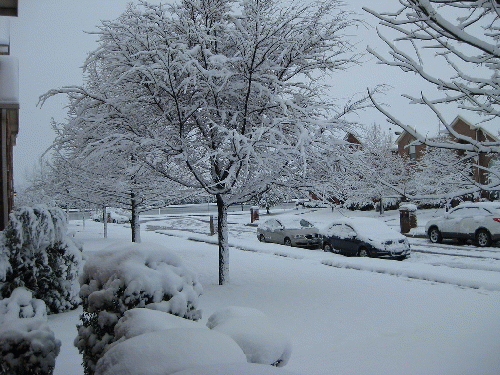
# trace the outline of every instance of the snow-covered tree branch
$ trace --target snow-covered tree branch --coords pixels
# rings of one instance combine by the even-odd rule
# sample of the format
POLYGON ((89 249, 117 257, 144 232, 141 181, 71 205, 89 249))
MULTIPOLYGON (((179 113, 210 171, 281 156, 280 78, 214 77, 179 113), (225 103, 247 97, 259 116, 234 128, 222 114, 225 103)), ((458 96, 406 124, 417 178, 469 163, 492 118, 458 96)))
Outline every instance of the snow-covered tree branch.
MULTIPOLYGON (((400 68, 403 72, 416 74, 443 94, 435 96, 423 93, 417 97, 405 94, 411 104, 421 104, 434 114, 450 135, 446 140, 427 137, 404 121, 398 119, 370 94, 372 102, 379 111, 384 114, 390 123, 400 126, 420 143, 432 147, 459 150, 468 154, 471 160, 481 154, 491 156, 500 152, 500 143, 497 138, 477 139, 458 133, 442 115, 443 105, 453 104, 460 109, 479 115, 478 123, 498 122, 500 115, 500 28, 499 5, 496 0, 399 0, 400 8, 391 12, 383 12, 366 8, 363 9, 379 19, 378 35, 388 48, 387 54, 369 47, 368 51, 377 58, 379 63, 400 68)), ((487 172, 494 175, 496 171, 484 165, 477 165, 476 168, 483 168, 487 172)), ((483 183, 479 183, 477 189, 492 188, 491 184, 487 186, 483 183)))
MULTIPOLYGON (((329 112, 331 103, 324 99, 324 76, 358 63, 358 57, 349 42, 346 30, 357 23, 349 13, 342 10, 338 1, 322 1, 305 4, 298 2, 282 5, 276 1, 228 1, 185 0, 178 5, 154 5, 143 2, 138 6, 131 5, 116 21, 104 21, 96 33, 99 38, 99 47, 88 56, 85 66, 88 77, 85 87, 69 87, 52 90, 40 98, 41 102, 58 93, 67 94, 70 100, 70 122, 59 131, 64 148, 75 139, 83 146, 78 153, 86 157, 130 150, 138 162, 146 164, 162 177, 190 188, 202 189, 216 198, 218 209, 219 260, 219 282, 223 285, 228 279, 227 207, 250 199, 266 189, 275 178, 293 170, 305 173, 310 146, 320 127, 344 126, 342 122, 329 112)), ((361 106, 355 103, 348 111, 361 106)))

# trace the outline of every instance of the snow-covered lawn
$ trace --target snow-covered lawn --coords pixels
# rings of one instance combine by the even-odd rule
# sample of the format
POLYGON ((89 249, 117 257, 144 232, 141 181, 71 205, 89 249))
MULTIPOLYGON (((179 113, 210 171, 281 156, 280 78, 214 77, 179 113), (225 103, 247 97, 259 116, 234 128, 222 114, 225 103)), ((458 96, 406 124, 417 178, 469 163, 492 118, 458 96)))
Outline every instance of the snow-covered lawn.
MULTIPOLYGON (((426 239, 410 238, 413 251, 410 258, 401 262, 386 259, 350 258, 335 254, 258 242, 255 226, 250 226, 250 213, 235 212, 229 215, 230 235, 230 284, 218 286, 218 250, 215 236, 209 237, 209 214, 142 216, 142 241, 162 244, 183 259, 185 266, 197 274, 204 290, 198 304, 204 314, 201 321, 204 325, 213 313, 228 306, 240 306, 261 310, 277 328, 292 340, 292 355, 285 369, 300 374, 499 374, 500 364, 500 247, 479 249, 474 246, 432 246, 426 239)), ((49 325, 62 344, 54 375, 82 375, 81 357, 73 346, 80 310, 49 316, 49 325)), ((78 241, 83 242, 85 255, 117 243, 130 241, 130 229, 127 225, 109 224, 108 239, 102 239, 102 224, 87 220, 84 228, 82 221, 71 221, 69 226, 78 241)), ((327 210, 303 210, 277 211, 271 215, 300 215, 321 227, 342 213, 327 210)), ((369 216, 376 217, 399 229, 399 212, 390 211, 381 216, 372 212, 344 213, 351 216, 369 216)), ((440 214, 439 210, 417 211, 419 231, 430 217, 440 214)), ((261 221, 268 216, 261 214, 261 221)))

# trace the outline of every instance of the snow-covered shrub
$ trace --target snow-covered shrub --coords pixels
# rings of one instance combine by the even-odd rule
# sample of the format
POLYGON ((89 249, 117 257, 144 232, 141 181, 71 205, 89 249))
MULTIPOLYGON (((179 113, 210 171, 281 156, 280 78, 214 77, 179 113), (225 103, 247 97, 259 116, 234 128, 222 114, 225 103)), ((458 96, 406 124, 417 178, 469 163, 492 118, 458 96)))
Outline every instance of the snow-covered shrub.
POLYGON ((94 253, 86 262, 80 281, 80 293, 84 311, 81 317, 82 324, 78 328, 78 334, 74 344, 83 355, 83 366, 86 374, 93 374, 97 362, 116 339, 114 327, 127 310, 140 307, 163 311, 186 319, 197 320, 201 318, 201 312, 197 310, 198 298, 203 290, 194 274, 185 268, 179 258, 167 249, 156 244, 132 243, 125 247, 117 246, 94 253))
POLYGON ((21 287, 14 290, 9 298, 0 299, 0 374, 52 374, 61 343, 55 339, 53 332, 48 328, 45 303, 41 300, 32 298, 32 293, 26 289, 21 287))
POLYGON ((126 311, 115 326, 114 331, 115 337, 115 341, 112 345, 114 346, 118 343, 145 333, 154 332, 174 328, 203 328, 207 329, 206 326, 198 322, 192 320, 186 319, 161 311, 148 309, 149 308, 136 308, 126 311))
POLYGON ((374 209, 375 208, 375 204, 373 201, 364 199, 357 200, 355 199, 348 199, 343 203, 343 208, 353 211, 370 211, 374 209))
POLYGON ((97 363, 95 375, 120 375, 124 374, 145 375, 167 375, 194 367, 203 367, 217 364, 246 363, 246 357, 238 345, 227 335, 204 328, 174 328, 166 330, 146 333, 124 341, 109 349, 97 363))
POLYGON ((258 310, 252 308, 236 307, 227 307, 216 312, 209 317, 206 327, 226 334, 236 341, 246 355, 248 362, 270 365, 281 367, 286 365, 291 355, 291 342, 285 335, 277 330, 265 314, 258 310))
POLYGON ((78 278, 82 265, 82 256, 81 252, 67 235, 66 220, 64 212, 58 208, 49 208, 43 205, 32 207, 22 207, 12 212, 9 216, 9 223, 0 236, 0 262, 4 258, 5 264, 0 270, 0 296, 5 297, 9 296, 15 288, 23 286, 31 290, 35 298, 42 299, 46 304, 50 312, 55 313, 75 308, 80 301, 78 297, 78 278))

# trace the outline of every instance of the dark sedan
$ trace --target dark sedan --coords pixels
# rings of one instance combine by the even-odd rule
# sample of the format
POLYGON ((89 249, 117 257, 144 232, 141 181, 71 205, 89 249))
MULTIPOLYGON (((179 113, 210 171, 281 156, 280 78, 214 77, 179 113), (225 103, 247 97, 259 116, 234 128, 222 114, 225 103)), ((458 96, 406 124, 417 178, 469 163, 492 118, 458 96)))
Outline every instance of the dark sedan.
POLYGON ((410 255, 410 246, 407 238, 403 235, 392 229, 380 220, 369 218, 343 218, 333 222, 322 231, 323 237, 323 247, 324 251, 338 253, 348 255, 366 257, 389 257, 402 260, 410 255))

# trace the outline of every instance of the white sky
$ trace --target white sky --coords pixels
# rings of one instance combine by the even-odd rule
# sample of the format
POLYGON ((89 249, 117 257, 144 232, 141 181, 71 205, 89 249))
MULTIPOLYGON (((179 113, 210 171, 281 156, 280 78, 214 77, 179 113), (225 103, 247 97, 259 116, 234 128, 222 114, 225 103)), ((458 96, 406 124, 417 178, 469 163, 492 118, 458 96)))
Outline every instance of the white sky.
MULTIPOLYGON (((129 0, 52 0, 48 1, 32 0, 19 1, 19 18, 11 18, 10 34, 11 40, 11 54, 19 58, 20 128, 14 152, 14 176, 16 186, 22 185, 42 154, 51 144, 54 138, 54 133, 50 125, 51 118, 63 122, 66 112, 64 108, 66 101, 63 96, 50 99, 43 108, 37 107, 38 97, 50 89, 68 85, 82 85, 81 66, 88 53, 97 47, 94 37, 83 32, 95 30, 100 20, 113 19, 123 12, 129 0)), ((410 125, 415 126, 424 133, 434 132, 437 126, 437 120, 428 112, 418 107, 405 105, 406 101, 400 98, 401 93, 410 93, 416 96, 423 88, 422 81, 408 74, 404 74, 397 69, 374 64, 374 58, 368 55, 364 58, 369 61, 363 65, 339 74, 334 77, 332 96, 338 98, 348 98, 358 92, 365 92, 366 88, 381 83, 387 83, 395 88, 383 99, 391 105, 393 112, 400 118, 410 120, 410 125)), ((362 36, 358 37, 360 50, 365 50, 367 44, 381 46, 374 29, 369 30, 361 29, 362 36)), ((358 120, 366 125, 376 122, 384 125, 385 119, 375 111, 366 111, 361 113, 358 120)), ((376 20, 361 9, 367 2, 362 0, 347 1, 348 7, 359 13, 372 25, 376 24, 376 20)), ((370 7, 386 10, 396 3, 392 0, 382 0, 370 7)), ((451 121, 457 113, 450 113, 446 120, 451 121)))

